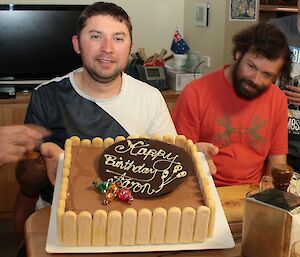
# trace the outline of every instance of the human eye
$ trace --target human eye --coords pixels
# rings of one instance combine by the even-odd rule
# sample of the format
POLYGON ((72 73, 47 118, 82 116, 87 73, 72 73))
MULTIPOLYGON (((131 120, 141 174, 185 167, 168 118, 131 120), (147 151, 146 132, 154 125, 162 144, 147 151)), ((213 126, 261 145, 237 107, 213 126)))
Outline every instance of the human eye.
POLYGON ((91 34, 90 37, 92 39, 98 39, 101 37, 97 34, 91 34))
POLYGON ((124 38, 122 37, 116 37, 115 36, 114 41, 118 43, 124 42, 124 38))
POLYGON ((269 73, 265 72, 263 72, 263 77, 267 79, 271 78, 273 76, 269 73))
POLYGON ((103 36, 101 32, 93 30, 91 30, 89 34, 90 38, 90 39, 94 40, 98 40, 102 38, 103 36))
POLYGON ((249 62, 247 64, 248 69, 251 70, 256 70, 256 67, 253 63, 249 62))
POLYGON ((118 42, 122 42, 125 41, 125 36, 122 34, 117 34, 116 36, 115 34, 114 41, 118 42))

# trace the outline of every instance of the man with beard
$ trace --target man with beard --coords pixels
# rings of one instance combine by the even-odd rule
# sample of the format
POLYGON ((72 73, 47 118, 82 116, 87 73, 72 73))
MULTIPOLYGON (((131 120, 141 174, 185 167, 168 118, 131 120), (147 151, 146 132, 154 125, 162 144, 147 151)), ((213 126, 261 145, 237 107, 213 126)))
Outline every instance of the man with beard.
POLYGON ((234 64, 225 66, 221 69, 192 82, 183 90, 172 114, 173 120, 178 134, 182 134, 196 142, 208 142, 218 147, 219 153, 212 158, 218 171, 213 175, 216 186, 259 183, 263 175, 269 175, 272 164, 286 163, 286 155, 288 151, 287 140, 287 99, 283 92, 273 84, 277 77, 289 78, 291 66, 290 51, 286 40, 282 32, 274 26, 269 24, 258 24, 245 29, 233 37, 233 50, 234 64))
POLYGON ((16 203, 16 209, 17 231, 22 232, 24 223, 28 215, 33 212, 36 200, 40 193, 44 201, 51 202, 54 183, 59 154, 63 152, 64 143, 67 138, 76 135, 82 139, 98 137, 102 138, 133 135, 137 136, 144 135, 177 135, 166 104, 159 90, 127 75, 123 71, 127 64, 132 45, 132 26, 128 14, 120 7, 111 3, 98 2, 91 5, 85 9, 78 20, 77 33, 72 39, 74 51, 81 56, 83 67, 76 70, 62 77, 54 79, 37 87, 32 94, 26 117, 25 123, 34 123, 49 129, 53 133, 47 138, 48 143, 43 143, 40 150, 43 156, 39 159, 25 162, 20 164, 17 170, 17 175, 21 191, 16 203), (44 160, 48 168, 46 173, 44 160))

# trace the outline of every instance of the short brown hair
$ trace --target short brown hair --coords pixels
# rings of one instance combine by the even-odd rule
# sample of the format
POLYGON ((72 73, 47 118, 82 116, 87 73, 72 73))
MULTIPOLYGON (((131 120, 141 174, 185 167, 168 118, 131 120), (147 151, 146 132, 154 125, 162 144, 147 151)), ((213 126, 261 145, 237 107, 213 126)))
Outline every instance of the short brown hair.
POLYGON ((132 25, 130 19, 130 18, 124 9, 117 5, 112 3, 102 2, 95 2, 94 4, 90 5, 87 7, 85 9, 81 14, 78 20, 77 25, 77 34, 78 38, 80 37, 80 33, 85 26, 86 24, 87 19, 93 16, 103 15, 107 15, 111 16, 119 21, 124 23, 127 27, 129 31, 131 40, 132 42, 132 25))

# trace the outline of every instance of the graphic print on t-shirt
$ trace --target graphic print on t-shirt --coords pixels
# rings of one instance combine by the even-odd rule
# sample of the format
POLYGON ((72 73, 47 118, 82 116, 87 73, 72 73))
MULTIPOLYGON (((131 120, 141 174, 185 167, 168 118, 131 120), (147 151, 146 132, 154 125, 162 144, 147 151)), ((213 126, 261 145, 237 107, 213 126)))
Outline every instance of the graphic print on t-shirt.
MULTIPOLYGON (((300 135, 300 107, 297 106, 293 104, 289 103, 288 106, 289 110, 288 119, 288 130, 290 135, 300 135)), ((300 86, 300 49, 299 47, 291 46, 290 44, 290 49, 292 53, 292 58, 293 68, 291 74, 291 80, 288 85, 299 86, 300 86)))
POLYGON ((241 127, 243 126, 234 127, 231 116, 228 114, 224 114, 224 116, 216 119, 216 125, 222 128, 219 133, 217 132, 215 136, 216 143, 217 141, 220 146, 225 146, 231 144, 235 137, 243 138, 243 142, 249 144, 252 148, 257 150, 260 145, 265 141, 264 137, 259 133, 259 130, 266 126, 266 122, 262 120, 259 116, 255 116, 249 119, 250 120, 249 127, 241 127))

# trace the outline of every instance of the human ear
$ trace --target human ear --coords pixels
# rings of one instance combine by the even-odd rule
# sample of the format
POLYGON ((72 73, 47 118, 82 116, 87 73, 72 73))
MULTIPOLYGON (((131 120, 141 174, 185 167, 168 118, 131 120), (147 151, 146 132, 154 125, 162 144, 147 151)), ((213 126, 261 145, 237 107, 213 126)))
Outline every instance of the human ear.
POLYGON ((239 60, 241 56, 241 52, 239 51, 236 52, 234 58, 235 56, 235 60, 239 60))
POLYGON ((80 54, 80 51, 79 40, 77 36, 78 35, 74 35, 72 38, 72 42, 74 51, 78 54, 80 54))

